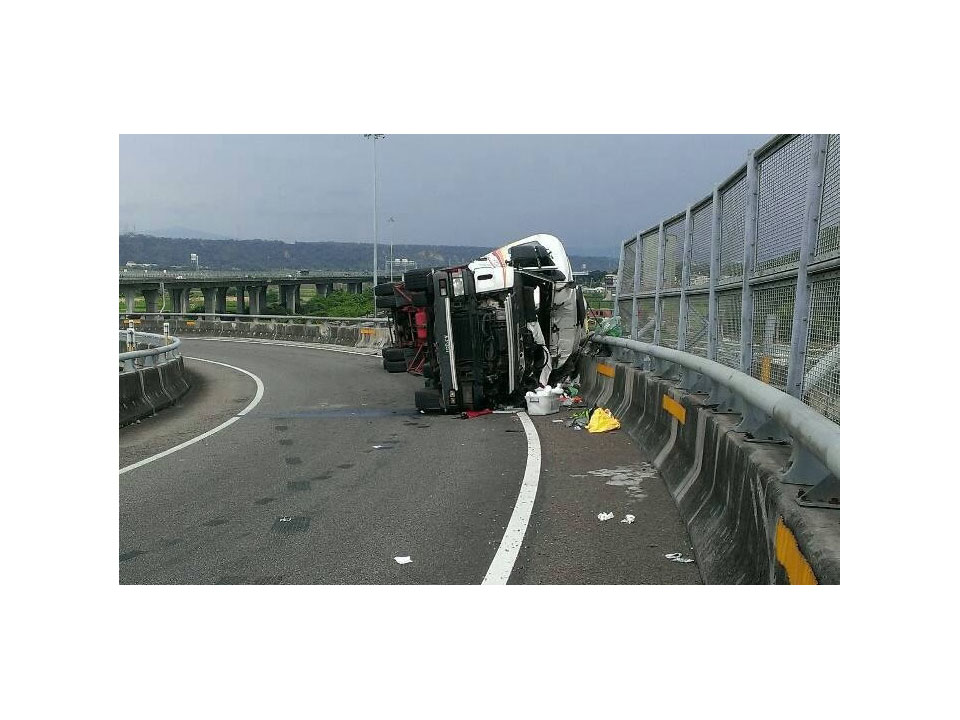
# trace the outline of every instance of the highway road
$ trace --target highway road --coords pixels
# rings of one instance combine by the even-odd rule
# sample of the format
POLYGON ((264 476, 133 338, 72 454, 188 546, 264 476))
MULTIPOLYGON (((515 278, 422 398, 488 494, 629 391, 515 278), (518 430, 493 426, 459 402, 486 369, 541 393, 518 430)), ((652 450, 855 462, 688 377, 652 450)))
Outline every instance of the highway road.
POLYGON ((476 584, 680 584, 701 582, 696 564, 668 561, 666 553, 694 554, 671 497, 642 452, 624 432, 593 435, 552 422, 568 414, 532 418, 500 413, 468 420, 415 411, 412 397, 422 378, 383 371, 379 357, 282 344, 188 338, 182 348, 192 387, 181 403, 120 431, 119 579, 126 584, 476 584), (600 522, 599 512, 614 512, 614 519, 600 522), (620 522, 628 512, 637 518, 632 524, 620 522), (393 558, 407 556, 412 562, 400 565, 393 558))

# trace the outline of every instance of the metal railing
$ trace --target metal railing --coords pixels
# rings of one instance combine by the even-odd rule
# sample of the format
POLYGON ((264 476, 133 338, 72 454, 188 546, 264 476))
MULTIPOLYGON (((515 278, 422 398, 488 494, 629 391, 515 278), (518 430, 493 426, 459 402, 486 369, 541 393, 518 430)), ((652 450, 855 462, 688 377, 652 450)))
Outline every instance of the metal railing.
POLYGON ((119 280, 162 280, 167 281, 190 280, 228 279, 237 281, 252 280, 273 280, 280 281, 307 280, 314 278, 372 279, 372 273, 361 271, 341 271, 325 270, 311 271, 302 275, 299 270, 281 269, 269 271, 191 270, 153 270, 137 268, 120 268, 119 273, 119 280))
POLYGON ((715 406, 719 412, 740 414, 742 418, 735 431, 748 433, 755 442, 791 442, 793 452, 781 478, 783 482, 812 487, 801 494, 797 501, 802 505, 821 507, 839 507, 840 449, 840 427, 816 412, 800 400, 740 371, 717 362, 683 351, 623 338, 602 336, 595 333, 590 336, 591 341, 627 351, 627 358, 622 353, 619 359, 633 360, 634 364, 667 379, 679 380, 678 387, 691 392, 710 395, 706 404, 715 406))
POLYGON ((705 197, 622 243, 617 279, 615 309, 626 337, 693 354, 735 369, 793 396, 838 425, 840 417, 839 356, 839 148, 839 135, 778 135, 758 150, 748 154, 747 162, 705 197))
POLYGON ((169 335, 168 330, 164 335, 141 332, 129 328, 119 331, 119 339, 126 342, 128 351, 119 353, 119 360, 122 367, 122 372, 133 372, 144 367, 155 367, 166 363, 179 357, 180 339, 169 335), (133 349, 140 345, 148 345, 144 348, 133 349))
POLYGON ((342 317, 299 315, 266 315, 226 313, 187 312, 183 313, 165 312, 129 312, 121 311, 118 315, 122 318, 135 318, 148 317, 162 319, 166 317, 177 318, 200 318, 240 320, 262 320, 296 322, 300 324, 309 324, 316 321, 329 322, 361 322, 388 325, 391 319, 382 317, 342 317))

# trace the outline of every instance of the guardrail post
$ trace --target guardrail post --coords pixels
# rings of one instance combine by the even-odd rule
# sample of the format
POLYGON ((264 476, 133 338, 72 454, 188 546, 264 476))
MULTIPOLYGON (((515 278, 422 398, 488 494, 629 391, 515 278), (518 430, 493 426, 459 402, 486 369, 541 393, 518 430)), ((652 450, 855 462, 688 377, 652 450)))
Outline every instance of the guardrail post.
POLYGON ((131 323, 127 330, 127 351, 130 352, 136 350, 135 343, 135 337, 134 330, 131 323))
POLYGON ((665 236, 664 223, 661 221, 659 225, 658 242, 658 250, 657 273, 655 292, 655 316, 654 345, 661 345, 662 306, 661 295, 665 260, 664 256, 665 252, 665 236))
POLYGON ((170 322, 163 322, 163 331, 164 335, 165 343, 169 344, 170 340, 169 336, 170 328, 170 322))
POLYGON ((752 150, 748 153, 745 195, 745 225, 742 286, 741 325, 741 354, 740 371, 751 375, 753 330, 753 296, 750 281, 753 279, 756 253, 758 205, 758 170, 755 154, 752 150))
POLYGON ((635 340, 639 339, 638 306, 638 300, 639 282, 641 267, 640 234, 638 231, 634 245, 635 254, 634 263, 633 293, 632 308, 631 333, 631 337, 635 340))
POLYGON ((790 358, 788 364, 787 392, 794 397, 801 398, 806 357, 810 309, 810 283, 808 277, 808 266, 817 243, 828 135, 823 134, 812 135, 809 181, 806 190, 805 212, 800 243, 800 251, 793 317, 790 358))
POLYGON ((708 303, 707 358, 715 361, 717 356, 718 330, 716 289, 719 276, 720 256, 720 228, 721 218, 719 186, 715 186, 713 191, 712 204, 711 230, 710 273, 708 303))
POLYGON ((689 283, 690 269, 690 260, 692 244, 692 207, 688 205, 685 216, 685 229, 683 247, 681 278, 681 292, 677 347, 679 351, 686 351, 686 334, 688 319, 688 303, 687 288, 689 283))

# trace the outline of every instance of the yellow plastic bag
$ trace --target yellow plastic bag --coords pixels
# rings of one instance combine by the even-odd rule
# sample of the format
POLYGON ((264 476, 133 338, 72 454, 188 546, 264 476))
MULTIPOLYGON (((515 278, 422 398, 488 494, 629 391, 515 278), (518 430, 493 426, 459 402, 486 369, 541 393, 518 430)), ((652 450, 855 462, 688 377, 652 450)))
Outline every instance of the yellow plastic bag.
POLYGON ((592 433, 600 433, 621 428, 620 423, 607 408, 597 408, 591 416, 587 426, 587 430, 592 433))

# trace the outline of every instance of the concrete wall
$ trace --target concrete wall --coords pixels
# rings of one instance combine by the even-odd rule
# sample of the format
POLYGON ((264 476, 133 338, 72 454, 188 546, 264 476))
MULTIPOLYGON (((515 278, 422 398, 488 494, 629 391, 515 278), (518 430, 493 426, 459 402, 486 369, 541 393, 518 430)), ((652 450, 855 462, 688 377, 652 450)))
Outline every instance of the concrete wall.
POLYGON ((123 427, 174 403, 188 391, 190 387, 185 375, 182 356, 157 367, 148 367, 119 375, 119 426, 123 427))
MULTIPOLYGON (((310 342, 371 349, 379 349, 390 342, 389 330, 382 325, 359 322, 342 323, 338 322, 318 321, 307 324, 284 322, 254 322, 222 321, 206 319, 189 320, 170 317, 165 320, 170 323, 170 334, 180 337, 193 335, 239 337, 310 342)), ((152 318, 143 318, 139 329, 146 332, 162 332, 163 320, 152 318)))
POLYGON ((741 416, 716 412, 705 404, 708 396, 679 390, 674 383, 606 357, 582 357, 579 364, 583 395, 586 403, 609 408, 640 447, 643 458, 657 466, 676 503, 689 532, 704 582, 715 584, 779 584, 812 582, 835 585, 840 580, 840 510, 801 507, 794 501, 800 487, 779 482, 780 473, 790 455, 790 445, 753 442, 734 430, 741 416), (664 408, 664 395, 677 402, 683 422, 664 408))

